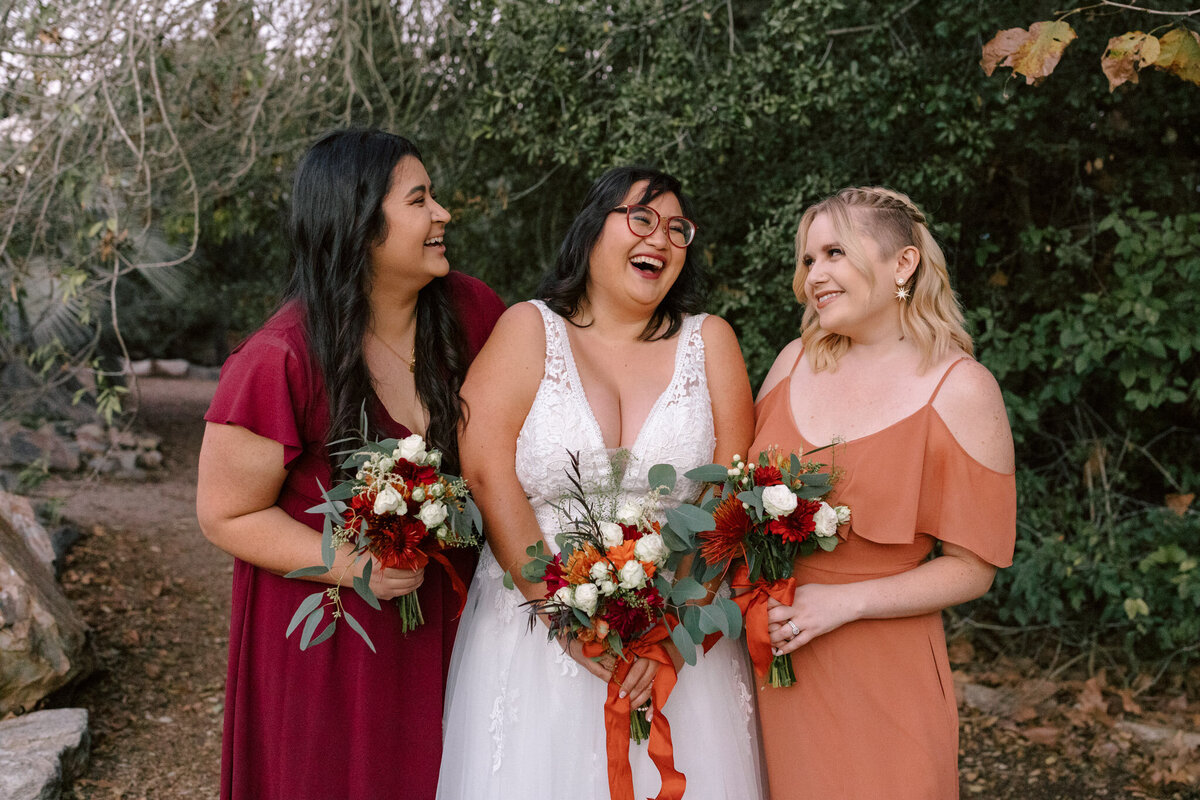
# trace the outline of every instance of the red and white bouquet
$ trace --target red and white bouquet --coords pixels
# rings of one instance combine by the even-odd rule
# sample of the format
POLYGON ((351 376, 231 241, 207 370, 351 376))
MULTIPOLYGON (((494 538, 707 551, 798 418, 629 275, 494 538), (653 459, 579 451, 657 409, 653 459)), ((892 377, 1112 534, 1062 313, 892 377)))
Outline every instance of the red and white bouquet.
POLYGON ((787 605, 794 600, 795 582, 792 576, 795 559, 819 550, 832 551, 838 543, 837 529, 850 521, 850 509, 845 506, 832 506, 824 500, 832 488, 832 475, 821 471, 823 464, 803 461, 795 454, 784 456, 774 449, 760 454, 758 465, 736 458, 731 466, 713 464, 687 472, 688 478, 718 484, 721 491, 701 507, 711 515, 711 525, 694 531, 698 549, 692 572, 705 581, 733 572, 731 584, 737 595, 733 598, 744 614, 748 648, 758 676, 767 675, 770 685, 782 688, 796 683, 790 656, 772 656, 766 616, 770 596, 787 605))
MULTIPOLYGON (((531 560, 522 567, 522 577, 531 582, 546 582, 545 596, 528 602, 531 629, 543 621, 548 625, 548 637, 564 643, 573 639, 583 642, 584 653, 595 660, 611 658, 615 665, 604 708, 610 784, 614 796, 632 797, 632 782, 628 757, 629 741, 650 740, 650 754, 659 769, 665 793, 661 797, 680 797, 686 780, 674 767, 669 724, 662 710, 677 680, 675 666, 663 645, 671 636, 678 604, 686 601, 687 591, 682 594, 663 572, 675 566, 686 549, 677 539, 674 550, 656 516, 660 492, 669 492, 675 483, 675 471, 668 465, 659 465, 650 470, 650 484, 655 487, 643 500, 619 504, 598 502, 595 488, 585 491, 580 482, 578 454, 571 453, 573 490, 563 505, 568 521, 556 540, 561 552, 550 554, 541 540, 526 550, 531 560), (650 701, 633 710, 628 697, 620 697, 620 687, 636 657, 659 661, 650 701), (610 506, 610 518, 597 512, 596 505, 610 506), (646 716, 651 704, 656 709, 651 723, 646 716)), ((510 576, 505 577, 506 586, 514 588, 510 576)))
MULTIPOLYGON (((441 551, 453 547, 478 547, 482 542, 482 520, 462 478, 439 472, 443 454, 435 449, 428 449, 423 437, 414 434, 402 439, 385 439, 357 450, 341 466, 355 471, 354 477, 322 492, 326 502, 307 510, 325 515, 322 542, 322 565, 297 569, 286 576, 298 578, 332 571, 336 549, 350 544, 356 557, 346 570, 365 557, 361 575, 354 576, 352 584, 357 594, 376 610, 382 607, 369 585, 374 561, 384 568, 420 569, 431 559, 444 566, 458 595, 465 600, 466 586, 441 551)), ((306 597, 295 613, 285 634, 290 637, 302 621, 301 650, 324 641, 333 634, 337 620, 343 617, 374 651, 374 645, 360 623, 345 609, 340 598, 340 582, 306 597), (320 634, 315 634, 328 606, 333 620, 320 634)), ((416 591, 396 598, 403 632, 408 632, 424 622, 416 591)))

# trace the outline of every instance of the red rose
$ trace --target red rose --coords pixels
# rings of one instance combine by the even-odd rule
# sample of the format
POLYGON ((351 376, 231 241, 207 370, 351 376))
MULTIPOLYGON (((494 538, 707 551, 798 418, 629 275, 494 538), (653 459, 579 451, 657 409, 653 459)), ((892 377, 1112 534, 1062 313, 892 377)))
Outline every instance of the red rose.
POLYGON ((754 469, 753 476, 755 485, 762 487, 779 485, 783 483, 781 470, 774 466, 761 466, 754 469))
POLYGON ((564 575, 564 569, 561 558, 561 554, 555 554, 553 561, 546 566, 544 573, 543 579, 547 585, 547 596, 552 597, 557 590, 569 584, 564 575))
POLYGON ((392 471, 411 485, 418 484, 429 485, 437 481, 437 471, 430 465, 418 466, 404 459, 398 459, 392 471))

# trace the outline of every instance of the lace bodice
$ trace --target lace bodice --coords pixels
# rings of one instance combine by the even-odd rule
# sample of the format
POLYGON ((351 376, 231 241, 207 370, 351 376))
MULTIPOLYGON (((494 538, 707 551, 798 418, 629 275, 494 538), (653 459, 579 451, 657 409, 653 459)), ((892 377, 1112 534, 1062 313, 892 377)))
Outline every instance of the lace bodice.
MULTIPOLYGON (((546 340, 545 371, 534 400, 518 436, 516 450, 516 474, 532 504, 547 546, 557 551, 553 538, 560 528, 559 506, 569 489, 570 452, 579 453, 582 485, 604 485, 612 472, 613 451, 606 450, 601 431, 584 393, 567 334, 567 322, 540 301, 534 301, 544 321, 546 340)), ((653 406, 628 453, 628 463, 620 479, 616 501, 641 499, 649 490, 648 471, 654 465, 667 462, 676 468, 678 479, 672 495, 662 498, 665 506, 694 498, 700 486, 682 477, 686 471, 711 461, 715 444, 711 403, 706 377, 704 347, 701 328, 705 315, 687 316, 677 337, 675 365, 671 380, 653 406)))

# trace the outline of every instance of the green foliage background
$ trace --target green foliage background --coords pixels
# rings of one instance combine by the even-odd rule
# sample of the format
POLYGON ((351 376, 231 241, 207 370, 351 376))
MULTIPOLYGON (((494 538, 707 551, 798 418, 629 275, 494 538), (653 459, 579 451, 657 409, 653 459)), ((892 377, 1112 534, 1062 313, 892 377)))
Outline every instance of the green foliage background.
MULTIPOLYGON (((804 207, 845 185, 882 184, 907 192, 934 220, 983 361, 1003 386, 1018 447, 1020 510, 1016 561, 986 598, 962 612, 1003 630, 1048 626, 1071 645, 1119 644, 1127 660, 1195 659, 1200 633, 1200 513, 1168 511, 1163 498, 1195 492, 1200 473, 1200 382, 1195 309, 1200 296, 1200 88, 1158 71, 1111 94, 1098 63, 1110 36, 1171 21, 1102 8, 1070 18, 1079 35, 1052 76, 1038 87, 978 68, 981 46, 999 30, 1054 17, 1055 4, 890 0, 702 0, 674 3, 621 0, 448 0, 432 14, 434 37, 411 52, 379 39, 383 20, 410 12, 412 4, 364 2, 356 35, 377 43, 344 74, 367 76, 334 112, 316 107, 278 119, 261 158, 239 178, 203 195, 198 252, 185 298, 161 303, 147 284, 124 286, 138 317, 126 332, 134 355, 186 356, 215 362, 268 311, 288 272, 279 227, 290 167, 306 142, 326 127, 349 123, 386 125, 419 141, 440 192, 456 214, 447 240, 453 264, 490 282, 510 303, 529 296, 592 179, 613 163, 648 162, 677 174, 696 201, 713 310, 734 324, 756 385, 780 348, 797 334, 800 309, 790 291, 795 226, 804 207), (180 333, 192 325, 221 332, 184 354, 180 333)), ((261 81, 269 69, 287 69, 294 83, 309 69, 336 83, 339 69, 299 61, 269 67, 261 60, 205 91, 227 100, 239 81, 261 81)), ((164 230, 185 214, 167 204, 160 209, 164 230)), ((246 4, 247 18, 264 25, 261 12, 246 4)))

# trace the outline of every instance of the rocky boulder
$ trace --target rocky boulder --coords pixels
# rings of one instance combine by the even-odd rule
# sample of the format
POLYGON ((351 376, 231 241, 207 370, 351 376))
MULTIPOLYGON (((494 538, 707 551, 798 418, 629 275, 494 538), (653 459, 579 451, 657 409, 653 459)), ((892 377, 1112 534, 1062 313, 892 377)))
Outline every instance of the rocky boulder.
POLYGON ((35 555, 29 544, 29 538, 41 539, 28 531, 30 524, 40 529, 40 525, 24 516, 22 507, 15 516, 0 513, 0 717, 34 707, 41 699, 70 682, 89 673, 94 665, 87 638, 87 627, 65 596, 43 554, 35 555))
POLYGON ((0 722, 0 797, 4 800, 58 800, 63 789, 82 773, 88 762, 90 745, 87 710, 75 708, 40 711, 0 722))

